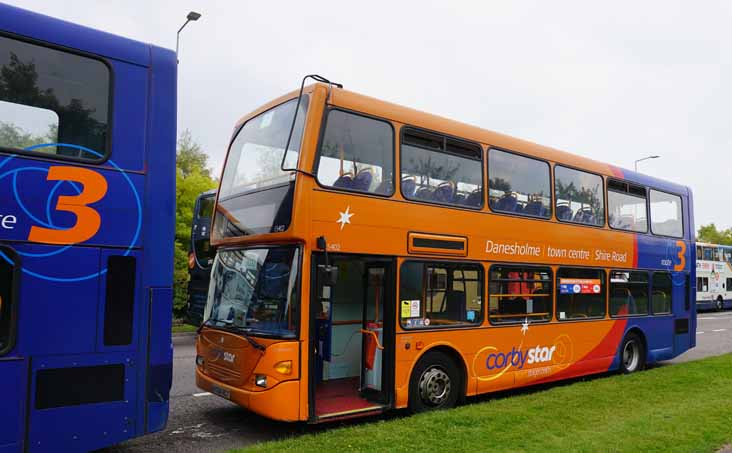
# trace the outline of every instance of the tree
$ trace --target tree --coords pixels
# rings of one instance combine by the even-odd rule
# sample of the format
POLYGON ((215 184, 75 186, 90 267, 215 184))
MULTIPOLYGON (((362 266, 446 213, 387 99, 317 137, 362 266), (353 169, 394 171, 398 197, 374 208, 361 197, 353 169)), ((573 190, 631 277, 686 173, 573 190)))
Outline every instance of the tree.
POLYGON ((187 297, 188 269, 188 252, 195 200, 199 194, 216 187, 217 183, 210 175, 210 171, 208 167, 208 157, 194 140, 190 131, 186 130, 181 133, 178 141, 177 158, 176 193, 176 225, 175 248, 174 295, 174 315, 184 317, 187 297))
POLYGON ((732 245, 732 227, 725 230, 718 230, 715 224, 711 222, 711 224, 702 226, 699 228, 697 237, 699 241, 723 245, 732 245))

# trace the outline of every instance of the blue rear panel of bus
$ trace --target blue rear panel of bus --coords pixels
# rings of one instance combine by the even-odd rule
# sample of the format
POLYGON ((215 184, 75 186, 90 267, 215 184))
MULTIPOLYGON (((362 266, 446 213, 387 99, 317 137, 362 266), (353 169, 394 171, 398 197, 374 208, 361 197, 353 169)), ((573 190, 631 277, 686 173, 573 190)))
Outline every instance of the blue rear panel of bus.
MULTIPOLYGON (((0 146, 0 259, 14 268, 13 296, 4 303, 12 305, 11 337, 0 355, 0 452, 31 451, 86 451, 101 448, 165 427, 172 372, 171 318, 172 314, 172 273, 175 209, 176 58, 170 51, 0 4, 0 37, 101 61, 110 69, 108 132, 104 151, 73 142, 43 143, 20 150, 0 146), (71 231, 94 214, 69 212, 62 204, 83 204, 77 197, 89 188, 76 177, 53 178, 69 168, 107 184, 102 197, 81 208, 98 212, 99 222, 90 238, 72 243, 33 240, 41 230, 71 231), (64 148, 72 151, 64 156, 94 156, 84 162, 42 151, 64 148)), ((32 72, 41 62, 21 61, 32 72)), ((74 102, 59 95, 59 102, 74 102)))

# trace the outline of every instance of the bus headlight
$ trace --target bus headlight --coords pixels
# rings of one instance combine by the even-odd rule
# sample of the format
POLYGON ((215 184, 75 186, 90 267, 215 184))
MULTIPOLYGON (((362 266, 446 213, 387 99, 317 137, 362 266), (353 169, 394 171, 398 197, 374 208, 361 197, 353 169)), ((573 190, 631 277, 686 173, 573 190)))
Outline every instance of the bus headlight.
POLYGON ((200 367, 202 367, 203 366, 205 361, 203 356, 197 355, 196 358, 196 365, 200 367))
POLYGON ((281 374, 285 375, 289 375, 292 374, 292 361, 290 360, 285 360, 287 361, 282 361, 275 364, 274 366, 274 370, 281 374))
POLYGON ((267 379, 266 375, 261 375, 257 374, 256 376, 255 374, 255 385, 261 387, 266 388, 267 386, 267 379))

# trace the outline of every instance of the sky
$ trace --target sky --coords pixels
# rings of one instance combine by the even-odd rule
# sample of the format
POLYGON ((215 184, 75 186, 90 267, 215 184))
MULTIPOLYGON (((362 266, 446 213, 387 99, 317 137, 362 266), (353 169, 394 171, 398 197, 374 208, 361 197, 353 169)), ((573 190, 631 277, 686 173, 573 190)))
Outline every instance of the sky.
POLYGON ((181 34, 179 76, 178 131, 188 129, 210 157, 211 167, 219 174, 234 124, 239 118, 276 97, 297 88, 304 74, 318 73, 354 91, 631 169, 636 159, 653 154, 662 158, 639 163, 640 172, 693 187, 697 226, 713 222, 719 227, 732 227, 732 31, 732 2, 630 1, 599 2, 573 1, 352 1, 119 0, 3 0, 11 4, 164 47, 175 48, 176 32, 191 9, 203 14, 200 20, 187 26, 181 34))

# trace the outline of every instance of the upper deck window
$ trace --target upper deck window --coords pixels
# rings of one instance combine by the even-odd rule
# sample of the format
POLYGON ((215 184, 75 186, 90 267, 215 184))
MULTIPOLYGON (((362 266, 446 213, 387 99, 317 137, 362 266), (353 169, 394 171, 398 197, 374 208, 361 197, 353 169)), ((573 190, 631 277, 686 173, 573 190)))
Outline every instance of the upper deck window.
POLYGON ((609 211, 608 222, 611 228, 637 232, 648 232, 647 211, 647 196, 645 188, 616 180, 608 180, 608 207, 609 211))
POLYGON ((322 185, 345 190, 386 195, 391 195, 394 191, 394 130, 389 122, 339 110, 333 109, 328 112, 325 128, 316 165, 317 180, 322 185))
MULTIPOLYGON (((225 198, 231 195, 277 185, 288 183, 293 172, 281 170, 281 164, 297 103, 297 99, 293 99, 264 112, 248 120, 240 129, 231 145, 221 183, 220 198, 225 198)), ((283 168, 295 168, 297 164, 307 110, 308 97, 304 95, 297 114, 297 119, 283 168)))
POLYGON ((681 238, 683 237, 682 202, 680 196, 670 194, 651 189, 650 195, 651 229, 653 234, 681 238))
POLYGON ((491 149, 489 153, 489 204, 493 211, 517 214, 534 217, 551 218, 551 196, 549 163, 496 149, 491 149))
POLYGON ((604 226, 604 194, 602 177, 589 173, 557 165, 555 169, 555 179, 556 215, 558 220, 596 226, 604 226))
POLYGON ((95 59, 6 37, 0 35, 0 148, 19 150, 37 146, 31 152, 43 155, 67 157, 90 161, 102 161, 108 151, 110 102, 110 70, 104 62, 95 59), (94 151, 90 152, 71 146, 54 146, 58 143, 83 147, 94 151))
POLYGON ((479 208, 483 205, 483 179, 482 150, 479 145, 439 135, 407 128, 403 134, 401 148, 401 187, 403 196, 407 199, 479 208))

